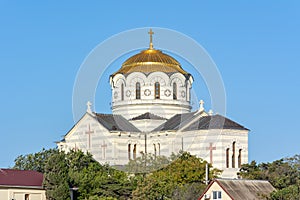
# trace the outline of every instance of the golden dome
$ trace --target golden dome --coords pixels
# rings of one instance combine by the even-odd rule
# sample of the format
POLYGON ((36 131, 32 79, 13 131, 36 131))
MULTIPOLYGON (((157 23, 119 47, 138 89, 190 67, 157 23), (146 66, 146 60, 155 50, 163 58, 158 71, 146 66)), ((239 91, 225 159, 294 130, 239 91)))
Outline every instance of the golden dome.
POLYGON ((149 73, 158 71, 162 72, 169 73, 179 72, 183 74, 188 74, 181 67, 179 62, 170 56, 166 54, 162 53, 162 51, 154 49, 148 49, 143 51, 142 51, 126 60, 122 65, 121 69, 116 72, 115 74, 119 73, 126 74, 134 72, 138 72, 149 73))
POLYGON ((182 69, 180 63, 175 59, 159 50, 153 48, 152 38, 152 34, 154 34, 150 28, 150 44, 148 49, 144 50, 128 59, 123 63, 121 68, 115 73, 113 75, 118 74, 116 73, 128 74, 134 72, 140 72, 145 73, 158 72, 173 73, 178 72, 184 74, 188 74, 187 72, 182 69))

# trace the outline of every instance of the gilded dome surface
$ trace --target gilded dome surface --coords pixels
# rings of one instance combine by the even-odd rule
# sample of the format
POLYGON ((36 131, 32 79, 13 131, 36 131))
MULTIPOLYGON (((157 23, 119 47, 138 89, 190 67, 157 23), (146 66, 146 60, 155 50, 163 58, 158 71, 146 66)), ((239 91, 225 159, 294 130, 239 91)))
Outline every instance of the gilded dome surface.
POLYGON ((148 73, 155 72, 175 73, 178 72, 184 74, 188 74, 187 72, 182 69, 180 63, 175 59, 159 50, 153 48, 152 37, 154 33, 151 28, 149 32, 150 37, 150 41, 149 48, 145 50, 144 50, 128 59, 123 63, 121 68, 115 73, 112 75, 115 75, 119 73, 124 74, 128 74, 134 72, 140 72, 148 74, 148 73))
POLYGON ((159 71, 159 72, 172 73, 178 72, 183 74, 187 74, 187 72, 182 69, 180 64, 177 60, 170 56, 162 52, 162 51, 151 48, 149 48, 149 49, 141 51, 141 52, 131 57, 125 61, 122 65, 121 69, 118 70, 115 74, 119 73, 126 74, 134 72, 138 72, 149 73, 159 71))

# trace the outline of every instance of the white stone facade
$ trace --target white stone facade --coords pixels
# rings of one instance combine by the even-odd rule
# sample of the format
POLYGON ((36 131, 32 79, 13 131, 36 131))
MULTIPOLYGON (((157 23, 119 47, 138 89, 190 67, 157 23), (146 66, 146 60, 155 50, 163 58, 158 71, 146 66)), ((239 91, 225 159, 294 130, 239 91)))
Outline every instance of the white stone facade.
MULTIPOLYGON (((111 165, 125 165, 132 159, 141 156, 141 152, 145 152, 157 155, 169 156, 173 153, 177 153, 181 150, 187 151, 196 156, 204 159, 211 163, 216 168, 224 170, 223 177, 232 178, 236 178, 236 174, 241 164, 248 163, 248 130, 217 129, 201 130, 183 131, 184 127, 176 131, 168 131, 136 132, 110 131, 105 128, 96 118, 93 114, 86 113, 84 117, 74 126, 64 138, 64 140, 58 143, 58 147, 62 150, 66 151, 80 149, 86 152, 89 151, 94 157, 98 161, 103 164, 107 163, 111 165), (147 145, 145 149, 145 140, 147 145)), ((199 118, 207 115, 205 112, 199 118)))
POLYGON ((206 112, 201 101, 199 111, 191 113, 190 98, 190 92, 193 82, 193 77, 182 69, 179 63, 169 56, 151 48, 128 59, 118 72, 110 76, 110 83, 112 91, 112 115, 92 113, 89 103, 87 112, 65 136, 63 140, 57 143, 59 149, 66 151, 79 149, 91 152, 95 159, 101 163, 107 163, 111 165, 126 165, 130 160, 141 156, 141 152, 162 155, 169 157, 173 153, 177 153, 181 150, 188 151, 192 154, 204 159, 211 163, 214 167, 223 170, 222 177, 234 178, 241 165, 248 162, 248 129, 220 115, 214 115, 206 112), (163 69, 164 64, 169 67, 163 69), (135 59, 140 62, 134 63, 135 59))
POLYGON ((147 75, 141 72, 133 72, 126 76, 121 74, 117 74, 110 79, 110 82, 112 90, 112 110, 113 114, 121 115, 127 119, 130 119, 139 115, 149 112, 167 119, 171 118, 175 114, 190 112, 191 108, 190 103, 190 91, 193 81, 192 77, 186 78, 182 73, 175 73, 171 75, 161 72, 153 72, 147 75), (159 94, 154 93, 156 89, 155 83, 159 83, 159 94))

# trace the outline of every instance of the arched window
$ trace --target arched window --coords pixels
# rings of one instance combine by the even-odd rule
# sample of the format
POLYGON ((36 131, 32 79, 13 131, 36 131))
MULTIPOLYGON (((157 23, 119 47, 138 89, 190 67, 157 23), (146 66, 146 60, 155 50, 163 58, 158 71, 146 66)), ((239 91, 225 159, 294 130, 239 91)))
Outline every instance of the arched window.
POLYGON ((173 86, 173 99, 176 100, 177 98, 177 85, 174 81, 173 86))
POLYGON ((121 87, 121 99, 123 102, 124 98, 124 84, 122 82, 121 87))
POLYGON ((227 148, 226 151, 226 168, 229 168, 229 148, 227 148))
POLYGON ((136 82, 136 99, 140 99, 141 97, 141 92, 140 83, 138 82, 136 82))
POLYGON ((138 145, 134 144, 133 153, 133 159, 136 159, 136 156, 137 146, 138 145))
POLYGON ((160 157, 160 143, 157 144, 158 148, 158 154, 160 157))
POLYGON ((128 144, 128 159, 131 160, 131 144, 128 144))
POLYGON ((156 144, 153 144, 154 150, 154 155, 156 159, 157 153, 156 144))
POLYGON ((241 168, 242 158, 242 149, 239 149, 238 162, 238 168, 241 168))
POLYGON ((155 89, 154 87, 155 91, 155 94, 154 92, 155 98, 155 99, 159 99, 160 97, 160 86, 159 82, 155 82, 155 89))
POLYGON ((232 145, 232 168, 235 168, 235 148, 236 142, 233 142, 232 145))

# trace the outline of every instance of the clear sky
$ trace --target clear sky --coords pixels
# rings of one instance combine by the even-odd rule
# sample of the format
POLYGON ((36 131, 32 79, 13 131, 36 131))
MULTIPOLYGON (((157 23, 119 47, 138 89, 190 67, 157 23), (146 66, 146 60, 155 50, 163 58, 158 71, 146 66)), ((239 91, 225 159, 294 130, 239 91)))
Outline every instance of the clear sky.
MULTIPOLYGON (((179 3, 172 1, 108 1, 104 3, 97 1, 86 1, 78 4, 73 1, 8 1, 0 1, 0 89, 1 93, 0 104, 0 168, 13 166, 13 161, 18 155, 38 152, 43 148, 55 147, 55 143, 73 126, 72 101, 72 94, 77 72, 88 53, 97 45, 114 34, 131 29, 143 27, 159 27, 172 29, 185 34, 194 39, 206 49, 218 67, 225 85, 227 100, 227 116, 250 129, 249 142, 249 159, 266 162, 300 153, 300 132, 298 128, 300 124, 300 89, 300 1, 253 1, 249 2, 191 1, 179 3)), ((106 89, 97 91, 97 100, 102 101, 96 105, 96 112, 109 113, 110 92, 107 78, 103 84, 106 89)), ((200 91, 201 81, 195 81, 194 89, 200 91)), ((209 99, 206 92, 200 92, 200 99, 209 99)), ((114 66, 111 70, 116 71, 119 66, 114 66)))

